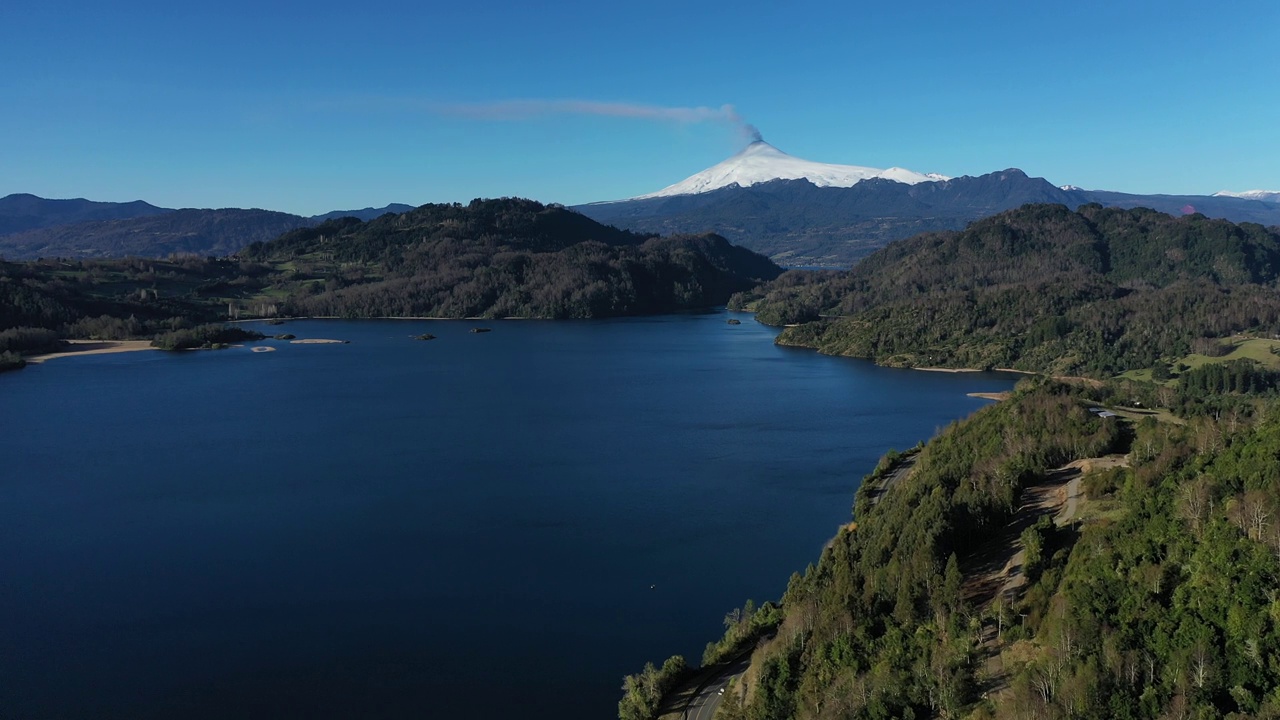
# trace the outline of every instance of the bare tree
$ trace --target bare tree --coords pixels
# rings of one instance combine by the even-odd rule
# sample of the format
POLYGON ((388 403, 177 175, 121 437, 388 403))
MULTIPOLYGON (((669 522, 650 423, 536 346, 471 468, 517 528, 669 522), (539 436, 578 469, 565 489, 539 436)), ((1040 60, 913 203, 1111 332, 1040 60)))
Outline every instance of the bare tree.
POLYGON ((1246 493, 1237 499, 1229 514, 1233 522, 1252 539, 1262 542, 1267 541, 1272 511, 1272 500, 1265 491, 1254 490, 1246 493))
POLYGON ((1202 642, 1196 645, 1192 652, 1191 661, 1191 678, 1197 689, 1203 690, 1212 675, 1212 654, 1206 644, 1202 642))
POLYGON ((1207 515, 1212 497, 1211 492, 1211 480, 1203 475, 1182 488, 1181 507, 1183 516, 1187 519, 1193 531, 1198 535, 1201 530, 1207 515))

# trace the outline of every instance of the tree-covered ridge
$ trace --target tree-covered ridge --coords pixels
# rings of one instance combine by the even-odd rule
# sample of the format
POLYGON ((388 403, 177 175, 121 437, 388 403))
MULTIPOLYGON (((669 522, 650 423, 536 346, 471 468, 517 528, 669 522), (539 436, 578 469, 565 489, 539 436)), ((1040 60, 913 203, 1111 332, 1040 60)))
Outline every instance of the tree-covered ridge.
POLYGON ((747 680, 746 706, 730 717, 775 718, 952 716, 972 700, 978 628, 972 626, 961 593, 962 580, 958 560, 1000 531, 1017 506, 1023 488, 1051 468, 1079 457, 1114 451, 1123 441, 1118 426, 1092 415, 1066 386, 1050 386, 1024 392, 1014 401, 984 408, 967 420, 952 425, 922 449, 912 471, 873 505, 866 492, 859 494, 856 528, 842 529, 814 567, 793 576, 781 603, 786 614, 775 636, 756 651, 747 680))
POLYGON ((289 233, 270 243, 252 245, 240 254, 247 260, 290 264, 293 282, 282 284, 282 312, 294 315, 358 317, 382 316, 583 318, 654 313, 719 304, 758 279, 774 277, 781 271, 766 259, 715 236, 655 238, 606 227, 565 208, 516 199, 476 200, 468 205, 427 205, 407 213, 361 222, 348 218, 289 233))
POLYGON ((780 324, 819 321, 786 330, 779 342, 819 348, 822 352, 868 357, 884 363, 923 366, 1004 367, 1072 374, 1108 375, 1186 354, 1197 339, 1219 337, 1242 331, 1276 332, 1280 327, 1280 298, 1275 291, 1280 273, 1280 230, 1189 215, 1180 219, 1145 209, 1123 210, 1087 205, 1075 213, 1057 205, 1031 205, 976 222, 961 232, 928 233, 888 246, 847 272, 818 277, 789 274, 753 293, 734 299, 740 307, 754 302, 761 320, 780 324))
POLYGON ((782 620, 774 636, 761 640, 739 691, 730 694, 720 717, 733 719, 954 717, 1027 718, 1280 717, 1280 466, 1280 404, 1267 405, 1255 426, 1235 412, 1182 425, 1145 420, 1129 430, 1088 410, 1110 392, 1028 380, 1010 399, 951 426, 924 447, 911 471, 873 504, 867 491, 859 494, 856 525, 841 531, 816 565, 793 577, 782 600, 782 620), (998 540, 1018 499, 1057 465, 1110 452, 1124 453, 1129 466, 1084 476, 1087 494, 1075 521, 1057 528, 1045 515, 1014 539, 1027 552, 1021 569, 1028 582, 1003 602, 979 602, 970 592, 974 554, 998 540))
MULTIPOLYGON (((173 260, 131 259, 102 261, 53 259, 21 263, 0 262, 0 354, 8 354, 0 363, 0 370, 21 368, 20 355, 62 350, 60 338, 115 340, 143 338, 192 329, 227 317, 229 304, 248 303, 267 283, 272 270, 264 265, 221 259, 187 257, 173 260)), ((269 301, 257 303, 262 312, 270 308, 269 301)))
POLYGON ((100 261, 53 259, 21 263, 0 262, 0 330, 19 327, 44 328, 61 332, 64 337, 111 339, 122 339, 226 317, 228 299, 246 301, 260 290, 272 272, 268 266, 246 262, 190 257, 172 260, 133 259, 100 261))
MULTIPOLYGON (((157 336, 231 318, 294 316, 389 316, 582 318, 661 313, 723 304, 734 293, 776 276, 781 271, 766 259, 715 236, 661 238, 637 235, 604 226, 566 209, 518 199, 478 200, 468 205, 429 205, 402 215, 385 215, 365 223, 350 217, 287 233, 270 243, 255 243, 238 256, 225 258, 177 257, 166 260, 133 258, 119 260, 47 259, 22 263, 0 261, 0 331, 19 328, 50 330, 69 338, 121 339, 157 336)), ((19 367, 16 353, 34 350, 1 349, 8 354, 5 367, 19 367)))
POLYGON ((1041 657, 1023 668, 1014 679, 1014 696, 1019 703, 1043 708, 1048 718, 1079 714, 1114 718, 1177 717, 1280 717, 1280 606, 1276 602, 1280 544, 1276 515, 1280 508, 1280 407, 1271 405, 1265 419, 1255 427, 1205 421, 1192 428, 1147 423, 1139 429, 1133 452, 1134 471, 1120 477, 1114 502, 1124 510, 1116 521, 1087 525, 1060 572, 1044 577, 1035 592, 1045 599, 1027 630, 1041 650, 1041 657))
POLYGON ((328 221, 320 225, 289 232, 270 242, 251 244, 240 253, 242 257, 259 260, 280 260, 316 254, 336 262, 395 262, 417 246, 448 240, 463 241, 471 248, 539 251, 557 251, 583 242, 594 241, 610 245, 638 245, 655 235, 640 235, 603 225, 558 205, 548 205, 520 198, 476 199, 467 205, 458 203, 428 204, 398 215, 386 215, 364 222, 348 217, 328 221))

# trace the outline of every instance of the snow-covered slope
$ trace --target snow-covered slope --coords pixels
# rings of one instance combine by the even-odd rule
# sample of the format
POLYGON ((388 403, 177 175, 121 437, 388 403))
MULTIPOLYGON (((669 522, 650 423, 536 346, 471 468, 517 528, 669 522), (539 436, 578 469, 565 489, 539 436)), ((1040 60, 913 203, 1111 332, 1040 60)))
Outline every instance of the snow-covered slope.
POLYGON ((1233 197, 1247 199, 1259 200, 1267 202, 1280 203, 1280 191, 1254 190, 1239 192, 1226 191, 1224 190, 1213 194, 1217 197, 1233 197))
POLYGON ((652 198, 703 193, 736 184, 743 187, 779 179, 806 179, 819 187, 850 187, 863 180, 871 178, 883 178, 907 184, 946 180, 951 178, 935 174, 923 174, 897 167, 886 169, 812 162, 791 156, 762 141, 756 141, 740 152, 719 164, 656 192, 632 198, 636 200, 652 198))

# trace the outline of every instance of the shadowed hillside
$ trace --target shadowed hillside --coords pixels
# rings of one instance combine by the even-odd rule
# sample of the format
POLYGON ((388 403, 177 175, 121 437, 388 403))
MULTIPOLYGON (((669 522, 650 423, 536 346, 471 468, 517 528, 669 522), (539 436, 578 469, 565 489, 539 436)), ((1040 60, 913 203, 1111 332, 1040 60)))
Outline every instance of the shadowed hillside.
POLYGON ((267 210, 224 209, 220 210, 182 209, 149 216, 46 227, 0 237, 0 256, 9 259, 29 259, 41 257, 104 258, 133 256, 144 257, 165 257, 172 254, 192 254, 204 256, 221 256, 233 254, 251 242, 273 239, 282 233, 311 223, 306 218, 267 210))
POLYGON ((99 202, 82 199, 47 199, 23 193, 8 195, 0 199, 0 236, 41 228, 103 220, 111 220, 158 215, 172 211, 154 206, 140 200, 126 203, 99 202))
POLYGON ((247 260, 290 264, 295 285, 284 288, 283 310, 289 314, 355 317, 383 316, 588 317, 653 313, 725 303, 731 293, 749 287, 755 278, 773 278, 781 271, 766 259, 715 236, 656 238, 613 229, 565 208, 515 198, 458 204, 425 205, 407 213, 361 222, 347 218, 292 232, 270 243, 251 245, 241 255, 247 260), (324 277, 323 283, 302 281, 324 277))

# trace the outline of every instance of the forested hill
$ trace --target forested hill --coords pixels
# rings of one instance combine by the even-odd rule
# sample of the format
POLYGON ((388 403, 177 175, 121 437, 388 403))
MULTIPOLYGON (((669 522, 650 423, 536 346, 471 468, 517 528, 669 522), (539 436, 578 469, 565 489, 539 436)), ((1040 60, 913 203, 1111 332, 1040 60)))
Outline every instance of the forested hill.
POLYGON ((517 199, 496 199, 459 204, 425 205, 408 213, 361 222, 350 217, 289 233, 269 243, 254 243, 240 254, 245 260, 289 265, 290 281, 279 286, 286 293, 281 312, 294 315, 359 317, 382 316, 581 318, 665 312, 724 303, 732 293, 781 273, 769 260, 712 235, 658 238, 608 228, 564 207, 517 199))
MULTIPOLYGON (((1280 541, 1280 405, 1261 403, 1252 418, 1236 412, 1181 421, 1147 419, 1132 425, 1088 410, 1134 396, 1029 379, 1009 398, 945 429, 911 458, 888 456, 859 490, 854 523, 840 529, 814 566, 793 575, 779 605, 747 606, 726 616, 726 637, 708 646, 708 661, 750 652, 750 668, 729 687, 717 718, 724 720, 821 720, 841 718, 968 718, 972 720, 1106 718, 1280 718, 1280 614, 1276 599, 1280 541)), ((635 678, 662 677, 652 670, 629 679, 619 718, 651 718, 635 678)))
POLYGON ((515 199, 477 200, 467 205, 428 205, 399 216, 386 215, 367 222, 345 218, 290 232, 270 242, 254 243, 238 257, 104 260, 49 259, 22 263, 0 262, 0 332, 21 328, 53 330, 63 337, 113 339, 145 336, 229 317, 298 316, 372 317, 377 316, 580 318, 662 313, 724 304, 732 294, 778 276, 781 270, 767 259, 712 235, 663 238, 638 235, 604 226, 562 207, 515 199))
POLYGON ((735 304, 755 307, 762 322, 805 324, 785 330, 778 342, 817 348, 828 353, 872 358, 881 363, 913 366, 998 367, 1105 376, 1136 368, 1150 368, 1190 352, 1205 340, 1250 331, 1271 335, 1280 329, 1280 230, 1190 215, 1178 218, 1146 209, 1121 210, 1086 204, 1075 213, 1060 205, 1030 205, 975 222, 963 231, 929 233, 892 244, 845 273, 789 273, 753 293, 735 298, 735 304))
POLYGON ((311 254, 343 262, 389 261, 425 244, 443 241, 456 241, 471 249, 485 248, 542 252, 561 250, 583 242, 594 241, 610 245, 637 245, 654 236, 631 233, 600 224, 582 215, 557 205, 548 206, 534 201, 515 198, 479 199, 465 205, 457 203, 428 204, 401 214, 375 218, 365 222, 349 217, 332 219, 318 226, 289 232, 269 243, 254 243, 241 252, 242 257, 261 260, 284 259, 311 254))

